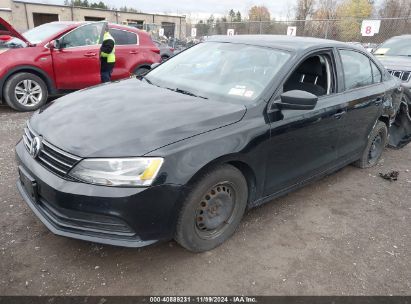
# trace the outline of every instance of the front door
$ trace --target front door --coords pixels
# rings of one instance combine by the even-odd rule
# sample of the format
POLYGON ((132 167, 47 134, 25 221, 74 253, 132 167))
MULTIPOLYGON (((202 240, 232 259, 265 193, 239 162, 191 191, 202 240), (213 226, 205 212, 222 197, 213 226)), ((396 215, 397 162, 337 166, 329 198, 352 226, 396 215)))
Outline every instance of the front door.
POLYGON ((339 140, 339 135, 343 126, 340 117, 345 111, 341 96, 335 95, 326 97, 320 99, 315 109, 308 111, 303 111, 287 110, 283 111, 284 119, 280 121, 271 124, 271 135, 269 148, 267 158, 267 163, 265 191, 265 195, 269 195, 292 186, 328 169, 335 165, 337 160, 339 140))
POLYGON ((97 23, 92 23, 81 26, 66 34, 60 38, 61 49, 53 49, 52 54, 54 72, 58 89, 81 89, 101 83, 100 72, 100 60, 99 55, 102 33, 105 23, 99 22, 97 23))
POLYGON ((346 112, 344 100, 341 94, 336 94, 336 77, 334 56, 332 50, 325 53, 311 56, 303 61, 291 75, 283 86, 283 91, 294 90, 305 90, 319 97, 316 107, 312 110, 282 110, 283 118, 277 121, 273 120, 271 124, 271 136, 267 151, 266 180, 264 190, 264 196, 278 193, 337 166, 338 160, 339 137, 343 127, 342 118, 346 112))

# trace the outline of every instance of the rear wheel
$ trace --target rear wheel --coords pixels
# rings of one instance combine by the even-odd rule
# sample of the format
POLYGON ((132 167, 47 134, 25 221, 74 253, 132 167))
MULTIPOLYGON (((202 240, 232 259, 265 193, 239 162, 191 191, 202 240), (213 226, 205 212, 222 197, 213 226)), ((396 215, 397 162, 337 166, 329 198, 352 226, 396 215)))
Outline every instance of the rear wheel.
POLYGON ((230 165, 223 165, 205 174, 196 182, 183 205, 178 221, 175 238, 178 243, 187 249, 193 252, 201 252, 213 249, 221 244, 233 234, 238 226, 244 213, 247 204, 248 192, 247 183, 241 172, 236 168, 230 165))
POLYGON ((168 57, 170 56, 165 55, 161 56, 161 58, 162 62, 166 61, 170 58, 168 57))
POLYGON ((387 143, 388 135, 388 129, 384 122, 378 121, 373 130, 371 131, 366 148, 363 152, 362 157, 358 161, 354 163, 357 167, 364 168, 368 168, 376 165, 380 158, 387 143))
POLYGON ((18 111, 33 111, 39 108, 46 103, 48 95, 47 87, 45 83, 41 78, 36 75, 29 73, 19 73, 10 77, 7 81, 4 88, 4 97, 7 104, 14 109, 18 111))
POLYGON ((134 70, 134 75, 139 76, 144 76, 149 70, 150 72, 150 69, 145 67, 141 67, 134 70))

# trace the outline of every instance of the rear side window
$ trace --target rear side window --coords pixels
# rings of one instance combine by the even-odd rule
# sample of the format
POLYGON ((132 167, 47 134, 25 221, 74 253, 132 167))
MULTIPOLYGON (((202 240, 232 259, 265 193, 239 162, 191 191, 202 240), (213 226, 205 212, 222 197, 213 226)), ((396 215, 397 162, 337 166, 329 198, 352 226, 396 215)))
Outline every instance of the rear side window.
POLYGON ((373 82, 375 83, 379 83, 382 82, 382 75, 380 71, 376 65, 371 61, 370 61, 372 69, 373 78, 373 82))
POLYGON ((138 44, 138 39, 137 34, 132 32, 121 30, 114 29, 110 29, 110 33, 113 37, 115 39, 116 45, 134 45, 138 44))
POLYGON ((346 90, 348 90, 369 85, 373 83, 373 73, 371 69, 370 61, 368 57, 358 52, 354 51, 344 50, 340 50, 340 53, 344 71, 344 75, 345 83, 346 90))

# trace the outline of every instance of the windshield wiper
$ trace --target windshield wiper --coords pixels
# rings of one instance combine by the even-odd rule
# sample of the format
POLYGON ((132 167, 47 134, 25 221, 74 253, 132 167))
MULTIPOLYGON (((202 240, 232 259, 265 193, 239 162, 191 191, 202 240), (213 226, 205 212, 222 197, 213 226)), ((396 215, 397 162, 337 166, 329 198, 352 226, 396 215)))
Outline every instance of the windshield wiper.
POLYGON ((153 85, 153 83, 145 76, 141 76, 141 79, 144 79, 148 84, 153 85))
POLYGON ((168 88, 166 89, 179 93, 191 96, 200 98, 205 99, 209 99, 206 97, 200 96, 186 90, 183 90, 178 88, 174 89, 168 88))

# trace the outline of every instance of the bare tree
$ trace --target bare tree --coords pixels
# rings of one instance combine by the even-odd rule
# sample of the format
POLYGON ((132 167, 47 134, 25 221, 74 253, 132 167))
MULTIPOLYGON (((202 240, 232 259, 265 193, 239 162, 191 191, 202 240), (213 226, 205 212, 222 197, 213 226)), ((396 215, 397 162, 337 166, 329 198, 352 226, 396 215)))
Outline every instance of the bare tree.
POLYGON ((392 19, 382 20, 381 28, 388 28, 392 30, 394 35, 406 34, 408 30, 411 25, 411 6, 409 0, 384 0, 378 12, 378 16, 381 18, 399 18, 397 19, 392 19), (408 19, 409 20, 403 20, 408 19))
POLYGON ((316 0, 298 0, 295 12, 295 16, 297 20, 302 20, 297 22, 297 33, 301 33, 301 34, 305 35, 305 32, 306 20, 311 17, 314 9, 315 1, 316 0))

